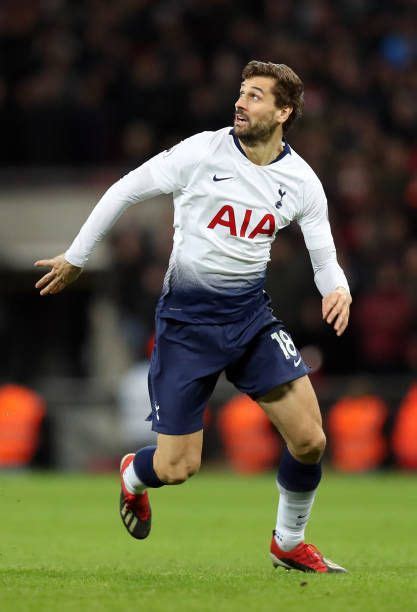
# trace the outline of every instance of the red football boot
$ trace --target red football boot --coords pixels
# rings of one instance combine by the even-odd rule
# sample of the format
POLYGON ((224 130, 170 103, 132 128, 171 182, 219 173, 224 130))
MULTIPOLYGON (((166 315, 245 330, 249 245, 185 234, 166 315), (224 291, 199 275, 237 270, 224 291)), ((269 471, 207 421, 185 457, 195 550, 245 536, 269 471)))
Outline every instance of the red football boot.
POLYGON ((134 452, 124 456, 121 461, 120 468, 121 483, 120 506, 120 515, 123 523, 131 536, 137 539, 144 539, 149 535, 151 528, 151 509, 147 492, 145 491, 141 493, 135 494, 128 492, 125 486, 122 474, 132 461, 134 457, 134 452))
POLYGON ((283 551, 277 544, 275 536, 275 530, 273 533, 270 550, 270 554, 274 567, 283 567, 288 570, 295 569, 303 572, 324 573, 347 573, 346 569, 325 558, 317 548, 311 544, 301 543, 289 551, 283 551))

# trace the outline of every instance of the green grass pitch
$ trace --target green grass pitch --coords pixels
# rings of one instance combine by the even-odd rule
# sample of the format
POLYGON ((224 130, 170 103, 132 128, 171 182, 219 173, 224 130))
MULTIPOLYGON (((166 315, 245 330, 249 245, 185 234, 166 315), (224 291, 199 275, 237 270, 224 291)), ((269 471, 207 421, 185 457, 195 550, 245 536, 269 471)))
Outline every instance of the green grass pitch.
POLYGON ((326 555, 350 569, 348 575, 312 575, 273 569, 268 556, 269 539, 275 520, 277 494, 273 475, 249 478, 205 471, 184 485, 152 491, 153 531, 146 541, 136 541, 128 535, 118 517, 118 476, 32 474, 0 475, 0 612, 17 611, 162 611, 167 612, 183 610, 224 612, 235 611, 372 611, 417 610, 417 477, 397 474, 357 476, 328 475, 322 483, 308 530, 308 539, 320 547, 326 555))

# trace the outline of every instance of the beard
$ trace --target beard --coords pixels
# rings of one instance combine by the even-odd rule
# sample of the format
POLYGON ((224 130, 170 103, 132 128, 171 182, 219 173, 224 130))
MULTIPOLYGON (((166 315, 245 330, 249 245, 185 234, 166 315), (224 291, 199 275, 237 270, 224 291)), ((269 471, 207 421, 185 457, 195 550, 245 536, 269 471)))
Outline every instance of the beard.
POLYGON ((249 121, 245 115, 248 122, 245 126, 238 126, 234 120, 234 130, 235 134, 244 145, 251 146, 255 146, 255 145, 267 142, 271 138, 279 123, 275 121, 266 119, 264 120, 260 120, 254 125, 250 125, 249 121))

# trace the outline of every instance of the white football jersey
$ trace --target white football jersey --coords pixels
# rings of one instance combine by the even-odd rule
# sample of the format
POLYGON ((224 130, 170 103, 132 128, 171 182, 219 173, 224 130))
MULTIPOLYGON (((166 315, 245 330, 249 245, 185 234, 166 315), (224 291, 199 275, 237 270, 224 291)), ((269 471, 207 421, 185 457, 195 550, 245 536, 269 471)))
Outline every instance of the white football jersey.
POLYGON ((172 193, 174 202, 174 244, 158 308, 160 316, 196 323, 219 323, 237 320, 263 307, 268 299, 263 289, 271 245, 278 232, 294 220, 300 224, 309 253, 328 253, 330 262, 326 270, 316 271, 316 284, 328 291, 339 285, 349 288, 343 273, 337 263, 327 213, 327 202, 321 183, 309 165, 286 143, 279 157, 266 166, 256 165, 248 159, 232 129, 228 127, 218 131, 200 133, 159 154, 115 183, 100 200, 65 255, 70 264, 84 266, 97 240, 101 239, 125 209, 135 203, 162 193, 172 193))
POLYGON ((191 137, 153 158, 148 163, 155 182, 164 193, 173 193, 174 205, 174 244, 159 306, 160 315, 196 322, 236 320, 265 303, 263 289, 267 264, 270 258, 270 247, 278 232, 294 220, 300 224, 307 248, 311 250, 332 246, 333 242, 327 215, 327 202, 321 183, 307 163, 286 143, 280 156, 268 165, 260 166, 251 162, 246 156, 230 126, 215 132, 204 132, 191 137))

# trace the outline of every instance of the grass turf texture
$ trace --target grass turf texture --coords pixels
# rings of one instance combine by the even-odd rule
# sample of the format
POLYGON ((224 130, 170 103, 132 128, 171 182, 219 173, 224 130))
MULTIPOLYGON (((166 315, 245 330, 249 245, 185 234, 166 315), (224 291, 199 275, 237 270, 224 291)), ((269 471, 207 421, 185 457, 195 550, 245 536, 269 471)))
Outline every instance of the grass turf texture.
POLYGON ((204 472, 184 485, 152 491, 154 529, 146 541, 136 541, 128 535, 118 516, 118 484, 116 476, 32 474, 0 475, 0 611, 77 610, 169 612, 179 610, 212 611, 328 610, 335 611, 417 610, 416 533, 417 477, 392 474, 353 477, 328 475, 322 483, 307 535, 326 555, 350 569, 348 575, 314 575, 272 568, 268 553, 270 534, 275 522, 277 494, 273 475, 245 478, 229 474, 204 472))

